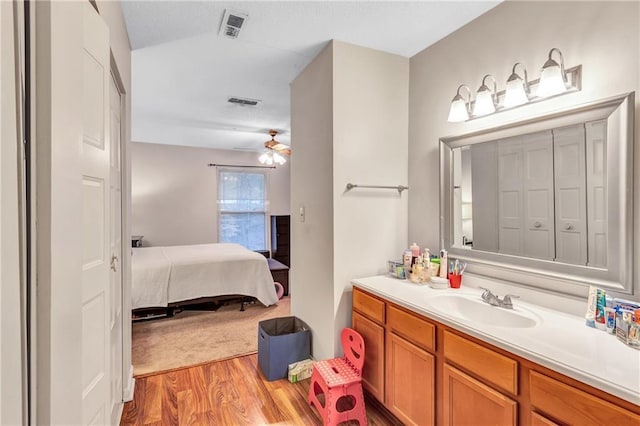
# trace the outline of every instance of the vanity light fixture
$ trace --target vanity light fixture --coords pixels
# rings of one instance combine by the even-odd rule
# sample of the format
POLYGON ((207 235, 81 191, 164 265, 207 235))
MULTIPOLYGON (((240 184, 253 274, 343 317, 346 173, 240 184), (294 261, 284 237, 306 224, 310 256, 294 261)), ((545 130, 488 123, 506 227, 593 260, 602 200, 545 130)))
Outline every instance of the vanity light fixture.
POLYGON ((547 97, 565 92, 567 89, 567 84, 564 66, 564 62, 562 54, 560 50, 556 48, 552 48, 549 53, 548 58, 542 68, 540 80, 537 90, 537 97, 547 97), (553 52, 557 52, 561 63, 556 62, 552 57, 553 52))
POLYGON ((549 51, 548 59, 543 66, 540 78, 529 82, 526 67, 518 61, 513 67, 512 72, 507 80, 505 90, 498 92, 496 79, 490 74, 485 75, 481 85, 476 94, 476 99, 472 101, 470 89, 464 84, 459 86, 456 95, 451 102, 450 110, 448 118, 448 122, 459 122, 468 121, 501 111, 544 100, 553 97, 581 90, 581 64, 565 70, 563 56, 559 48, 553 48, 549 51), (462 97, 461 92, 462 87, 466 89, 469 95, 467 101, 462 97), (486 82, 490 76, 493 81, 493 91, 486 82), (521 67, 524 78, 517 71, 519 65, 521 67))
POLYGON ((488 74, 483 77, 482 83, 476 94, 475 105, 473 109, 473 116, 481 116, 491 114, 496 111, 497 103, 497 83, 495 78, 492 75, 488 74), (493 92, 485 83, 488 76, 493 80, 493 92))
POLYGON ((530 93, 526 69, 523 64, 517 62, 513 67, 511 74, 507 80, 503 105, 505 108, 509 108, 521 105, 529 102, 529 93, 530 93), (524 80, 516 71, 517 65, 521 66, 524 72, 524 80))
POLYGON ((459 122, 468 121, 470 113, 469 111, 469 107, 471 99, 471 91, 468 86, 464 85, 458 86, 457 93, 451 102, 450 110, 448 118, 448 122, 459 122), (468 96, 467 102, 465 101, 460 92, 462 88, 467 90, 468 96))

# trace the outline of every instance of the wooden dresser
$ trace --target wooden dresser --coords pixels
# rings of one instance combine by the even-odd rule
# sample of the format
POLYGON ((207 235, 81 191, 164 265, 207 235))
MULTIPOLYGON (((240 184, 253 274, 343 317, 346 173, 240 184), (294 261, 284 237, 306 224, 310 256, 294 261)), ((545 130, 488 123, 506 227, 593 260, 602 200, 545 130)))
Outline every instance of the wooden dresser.
POLYGON ((271 216, 271 244, 272 258, 287 266, 290 266, 290 215, 277 215, 275 216, 271 216))

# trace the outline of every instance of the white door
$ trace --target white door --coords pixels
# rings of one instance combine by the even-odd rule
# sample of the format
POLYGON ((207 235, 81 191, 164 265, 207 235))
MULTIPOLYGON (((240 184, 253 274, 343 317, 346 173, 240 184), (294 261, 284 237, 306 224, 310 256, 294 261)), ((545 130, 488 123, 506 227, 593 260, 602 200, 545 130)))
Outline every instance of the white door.
POLYGON ((121 183, 121 100, 120 93, 113 77, 110 80, 110 192, 111 209, 110 220, 110 244, 111 262, 110 285, 111 310, 110 321, 111 356, 111 424, 117 424, 120 418, 123 390, 122 376, 123 360, 123 353, 122 328, 123 324, 122 303, 122 270, 121 266, 122 252, 122 213, 121 202, 122 198, 121 183))
POLYGON ((585 133, 583 124, 577 125, 553 130, 554 144, 554 154, 556 237, 556 260, 560 262, 587 265, 587 249, 585 167, 585 133))
POLYGON ((524 227, 522 173, 522 154, 521 137, 514 137, 498 141, 498 204, 499 226, 499 253, 518 255, 523 254, 524 240, 523 225, 524 227))
POLYGON ((606 181, 606 156, 607 120, 586 123, 586 170, 587 204, 588 253, 588 266, 605 268, 607 264, 607 204, 606 181))
POLYGON ((554 259, 555 246, 554 223, 553 170, 553 147, 551 130, 522 136, 523 168, 523 208, 524 216, 523 248, 525 256, 550 260, 554 259))
POLYGON ((111 350, 110 339, 111 321, 110 262, 111 258, 110 229, 110 146, 109 105, 110 81, 109 30, 92 6, 86 1, 83 12, 82 95, 83 126, 82 151, 82 189, 83 221, 81 227, 83 242, 82 255, 82 424, 109 424, 111 409, 110 362, 111 350))

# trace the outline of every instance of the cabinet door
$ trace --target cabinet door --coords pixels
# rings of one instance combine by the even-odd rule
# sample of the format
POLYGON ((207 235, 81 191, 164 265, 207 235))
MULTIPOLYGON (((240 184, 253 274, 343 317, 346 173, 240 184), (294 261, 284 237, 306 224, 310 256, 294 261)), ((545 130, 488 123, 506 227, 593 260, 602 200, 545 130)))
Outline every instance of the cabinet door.
POLYGON ((565 424, 580 425, 640 425, 640 416, 608 402, 582 390, 573 387, 534 371, 530 371, 530 391, 531 405, 541 412, 565 424))
POLYGON ((386 386, 386 406, 406 425, 434 425, 434 403, 435 395, 434 391, 435 361, 434 356, 398 336, 393 333, 387 333, 386 386))
POLYGON ((365 358, 362 381, 365 389, 381 402, 384 402, 384 328, 356 312, 353 312, 352 321, 352 328, 361 334, 365 342, 365 358))
POLYGON ((471 425, 478 426, 517 425, 517 403, 499 392, 487 386, 447 364, 444 364, 443 373, 444 425, 471 425))

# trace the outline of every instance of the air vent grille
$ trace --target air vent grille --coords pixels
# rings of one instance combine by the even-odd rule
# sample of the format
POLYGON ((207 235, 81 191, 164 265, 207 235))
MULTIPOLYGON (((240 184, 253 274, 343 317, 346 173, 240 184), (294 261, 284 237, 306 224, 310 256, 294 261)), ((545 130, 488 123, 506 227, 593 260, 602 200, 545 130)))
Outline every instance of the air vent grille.
POLYGON ((235 97, 229 97, 228 100, 229 103, 245 106, 254 106, 252 107, 258 106, 261 101, 259 100, 245 98, 235 97))
POLYGON ((219 34, 229 38, 237 38, 243 25, 245 21, 248 17, 248 15, 229 10, 225 10, 219 34))

